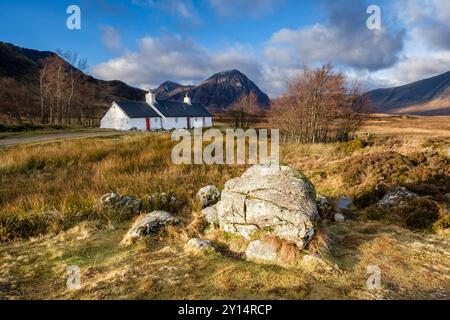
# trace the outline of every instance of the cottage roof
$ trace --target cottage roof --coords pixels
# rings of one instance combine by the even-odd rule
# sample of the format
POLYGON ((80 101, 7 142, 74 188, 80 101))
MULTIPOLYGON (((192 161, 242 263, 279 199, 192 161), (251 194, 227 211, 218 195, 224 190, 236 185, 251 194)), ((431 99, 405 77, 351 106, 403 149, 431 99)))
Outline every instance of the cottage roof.
MULTIPOLYGON (((158 101, 153 104, 158 111, 166 117, 212 117, 208 110, 200 104, 195 103, 189 104, 176 101, 158 101)), ((122 100, 116 102, 127 115, 131 118, 133 118, 161 117, 147 102, 133 101, 122 100)))
POLYGON ((189 104, 181 102, 175 101, 158 101, 153 105, 166 117, 212 117, 208 110, 200 104, 194 103, 189 104))
POLYGON ((160 117, 157 112, 150 107, 147 103, 143 102, 136 101, 132 101, 120 100, 122 101, 117 101, 116 104, 126 113, 128 117, 133 118, 141 118, 160 117))

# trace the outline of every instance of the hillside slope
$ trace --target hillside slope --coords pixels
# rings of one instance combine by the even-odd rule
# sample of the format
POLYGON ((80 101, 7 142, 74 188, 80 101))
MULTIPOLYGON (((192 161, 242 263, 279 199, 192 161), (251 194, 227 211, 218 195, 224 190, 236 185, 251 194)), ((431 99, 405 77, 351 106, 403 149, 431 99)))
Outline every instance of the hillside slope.
MULTIPOLYGON (((13 78, 29 88, 30 93, 35 93, 39 91, 39 73, 42 68, 44 59, 57 55, 56 53, 48 51, 41 51, 23 48, 4 42, 0 42, 0 78, 13 78)), ((129 86, 121 81, 107 81, 99 80, 91 76, 85 74, 68 63, 64 62, 67 68, 72 68, 80 77, 81 81, 81 85, 86 87, 91 91, 96 93, 98 102, 96 105, 100 107, 99 113, 102 113, 109 105, 112 99, 121 99, 140 100, 144 99, 146 91, 129 86)))
POLYGON ((382 113, 401 114, 432 115, 450 115, 450 71, 440 75, 398 87, 373 90, 365 94, 373 104, 377 111, 382 113))

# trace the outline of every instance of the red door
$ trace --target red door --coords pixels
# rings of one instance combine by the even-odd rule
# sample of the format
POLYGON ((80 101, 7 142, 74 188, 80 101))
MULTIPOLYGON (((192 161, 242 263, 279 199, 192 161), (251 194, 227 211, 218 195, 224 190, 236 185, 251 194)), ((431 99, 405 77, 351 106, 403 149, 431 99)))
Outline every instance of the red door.
POLYGON ((150 131, 151 127, 150 129, 150 118, 146 118, 145 121, 146 119, 146 130, 149 131, 150 131))

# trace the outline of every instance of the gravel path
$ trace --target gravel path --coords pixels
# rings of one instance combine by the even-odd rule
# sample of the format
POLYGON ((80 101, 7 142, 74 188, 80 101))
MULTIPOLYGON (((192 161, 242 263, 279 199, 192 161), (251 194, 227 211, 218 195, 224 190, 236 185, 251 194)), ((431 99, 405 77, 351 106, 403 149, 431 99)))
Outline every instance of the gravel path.
POLYGON ((63 139, 83 138, 88 137, 97 137, 114 136, 124 134, 120 132, 111 131, 109 132, 63 132, 59 133, 39 134, 31 136, 14 136, 0 139, 0 146, 8 146, 12 145, 32 143, 63 139))

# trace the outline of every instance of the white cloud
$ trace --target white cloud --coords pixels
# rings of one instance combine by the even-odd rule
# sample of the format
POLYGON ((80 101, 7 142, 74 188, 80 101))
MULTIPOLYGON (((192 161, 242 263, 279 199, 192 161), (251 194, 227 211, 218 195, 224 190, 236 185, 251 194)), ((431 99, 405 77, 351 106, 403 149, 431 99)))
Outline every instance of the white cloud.
POLYGON ((366 25, 367 16, 366 11, 367 7, 361 0, 355 1, 341 0, 325 7, 327 18, 324 23, 304 27, 297 29, 282 29, 274 33, 270 39, 265 49, 265 57, 274 64, 290 67, 299 67, 308 64, 332 62, 337 65, 342 65, 357 69, 364 69, 374 71, 392 66, 398 59, 399 54, 403 48, 405 34, 403 30, 399 30, 386 26, 380 30, 369 30, 366 25))
POLYGON ((397 4, 397 9, 401 18, 411 32, 412 40, 419 41, 427 45, 432 49, 439 49, 450 50, 450 4, 448 0, 410 0, 408 1, 399 1, 397 4))
MULTIPOLYGON (((383 29, 376 31, 367 30, 365 22, 367 17, 365 0, 337 0, 331 2, 320 0, 324 7, 324 20, 320 23, 296 29, 285 28, 274 32, 267 42, 256 44, 263 47, 259 52, 255 51, 255 44, 238 44, 228 45, 216 50, 212 50, 189 39, 176 35, 160 37, 146 37, 139 40, 138 49, 133 52, 128 52, 94 67, 93 74, 104 79, 119 79, 134 85, 145 87, 155 87, 166 80, 170 80, 185 84, 194 84, 217 72, 232 69, 239 69, 271 96, 282 94, 286 86, 286 81, 306 65, 314 66, 329 62, 335 64, 337 69, 347 73, 351 79, 360 79, 364 89, 401 85, 445 72, 450 70, 450 48, 446 48, 444 40, 449 38, 448 28, 429 29, 428 26, 443 25, 450 20, 450 6, 446 6, 446 0, 410 0, 407 7, 398 5, 405 2, 401 1, 395 6, 382 8, 383 29), (393 16, 400 16, 400 22, 394 19, 393 16)), ((245 11, 242 6, 252 6, 259 9, 253 12, 268 12, 281 2, 277 1, 262 0, 257 2, 204 0, 209 2, 220 14, 231 14, 233 9, 232 2, 241 11, 245 11)), ((181 1, 181 7, 173 10, 179 15, 188 18, 191 11, 196 15, 191 1, 181 1), (188 10, 182 9, 186 3, 188 10)), ((166 7, 175 4, 174 0, 168 0, 166 7)), ((112 41, 111 47, 117 47, 117 42, 112 41)))
POLYGON ((450 71, 450 52, 440 52, 438 53, 431 53, 424 55, 420 55, 408 57, 400 61, 394 66, 392 68, 375 73, 372 75, 373 79, 377 79, 378 82, 385 83, 385 86, 397 86, 405 84, 438 75, 447 71, 450 71))
POLYGON ((253 79, 260 78, 260 67, 249 48, 241 45, 235 45, 219 52, 214 52, 197 44, 191 40, 183 38, 177 35, 173 35, 160 38, 148 37, 142 38, 139 42, 137 52, 129 52, 121 56, 95 66, 91 72, 96 76, 107 80, 118 79, 134 85, 143 85, 155 87, 167 80, 171 80, 186 84, 196 83, 217 72, 235 68, 245 73, 253 79))
POLYGON ((103 44, 110 50, 115 51, 113 50, 118 50, 122 48, 122 42, 119 33, 112 26, 108 25, 101 25, 100 28, 102 33, 101 38, 103 44))

